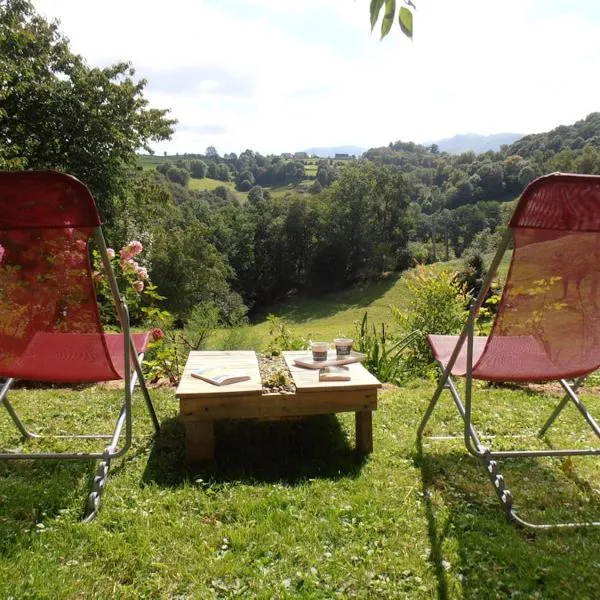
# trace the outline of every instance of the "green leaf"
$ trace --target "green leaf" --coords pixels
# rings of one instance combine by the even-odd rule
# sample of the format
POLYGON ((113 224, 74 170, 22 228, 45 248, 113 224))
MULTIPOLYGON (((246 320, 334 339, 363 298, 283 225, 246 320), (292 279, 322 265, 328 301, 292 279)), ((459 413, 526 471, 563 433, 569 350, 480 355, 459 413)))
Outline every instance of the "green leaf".
POLYGON ((401 7, 399 13, 399 24, 402 31, 406 36, 412 39, 413 37, 413 17, 412 13, 409 9, 405 7, 401 7))
POLYGON ((373 30, 379 16, 379 14, 385 0, 371 0, 370 6, 370 10, 371 30, 373 30))
POLYGON ((381 39, 383 39, 389 32, 391 28, 394 18, 396 5, 394 0, 385 0, 385 12, 381 28, 381 39))

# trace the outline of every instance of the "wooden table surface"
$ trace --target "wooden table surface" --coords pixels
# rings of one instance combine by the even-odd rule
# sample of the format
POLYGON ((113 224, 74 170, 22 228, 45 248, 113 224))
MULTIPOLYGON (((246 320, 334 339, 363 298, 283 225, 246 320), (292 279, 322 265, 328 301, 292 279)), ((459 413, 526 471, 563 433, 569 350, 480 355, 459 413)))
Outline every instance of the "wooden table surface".
MULTIPOLYGON (((307 351, 283 351, 284 359, 290 371, 298 392, 334 389, 357 390, 381 387, 381 383, 359 363, 347 364, 351 378, 349 381, 331 381, 319 382, 319 369, 309 369, 295 365, 293 360, 297 358, 303 360, 312 361, 311 353, 307 351)), ((328 360, 335 360, 335 351, 329 353, 328 360)))
POLYGON ((255 392, 258 396, 262 391, 262 386, 257 356, 254 351, 192 351, 189 356, 176 393, 177 398, 195 398, 199 396, 251 394, 255 392), (191 372, 196 369, 217 366, 229 370, 241 371, 250 375, 250 380, 219 386, 212 384, 191 376, 191 372))

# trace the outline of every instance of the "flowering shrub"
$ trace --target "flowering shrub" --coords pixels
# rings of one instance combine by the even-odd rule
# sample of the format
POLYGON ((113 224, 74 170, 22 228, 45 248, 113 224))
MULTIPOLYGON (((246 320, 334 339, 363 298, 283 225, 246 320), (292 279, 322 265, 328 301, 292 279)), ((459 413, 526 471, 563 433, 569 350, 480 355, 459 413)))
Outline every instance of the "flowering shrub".
MULTIPOLYGON (((112 247, 106 250, 117 280, 120 292, 124 296, 129 309, 131 325, 151 327, 150 339, 144 361, 149 381, 154 382, 164 380, 175 386, 178 382, 189 352, 203 347, 208 337, 220 322, 218 309, 213 301, 201 303, 194 307, 184 330, 175 328, 175 317, 158 306, 159 302, 164 299, 150 281, 147 268, 140 261, 140 255, 143 251, 143 246, 139 241, 133 240, 121 248, 118 253, 112 247)), ((94 277, 101 315, 105 325, 114 326, 118 325, 112 301, 109 284, 104 272, 99 251, 93 250, 94 277)))
MULTIPOLYGON (((106 249, 121 293, 124 297, 128 307, 132 325, 139 325, 147 321, 147 308, 153 305, 155 301, 164 299, 158 293, 155 287, 150 281, 147 268, 139 262, 139 256, 143 250, 142 244, 138 240, 133 240, 121 248, 118 254, 111 248, 106 249)), ((93 250, 94 277, 101 315, 104 324, 109 326, 118 324, 112 301, 109 284, 104 271, 99 251, 93 250)))

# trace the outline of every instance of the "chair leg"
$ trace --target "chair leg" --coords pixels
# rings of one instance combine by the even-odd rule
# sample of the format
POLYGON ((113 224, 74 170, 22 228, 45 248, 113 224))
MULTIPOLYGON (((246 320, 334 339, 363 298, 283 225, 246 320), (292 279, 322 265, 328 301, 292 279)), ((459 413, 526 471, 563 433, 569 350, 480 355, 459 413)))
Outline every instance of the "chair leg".
POLYGON ((27 429, 10 403, 8 399, 8 391, 15 381, 13 378, 8 378, 5 382, 0 390, 0 404, 3 404, 12 420, 23 436, 25 438, 36 438, 40 437, 39 435, 29 431, 27 429))
MULTIPOLYGON (((513 505, 513 496, 511 492, 506 486, 504 478, 499 469, 499 465, 496 458, 512 458, 542 456, 598 455, 599 451, 589 450, 579 450, 539 451, 531 450, 499 452, 490 450, 480 443, 478 434, 469 417, 461 400, 459 392, 452 378, 448 376, 443 385, 438 386, 419 427, 418 450, 422 452, 421 438, 425 425, 430 417, 443 388, 447 388, 451 394, 465 425, 464 441, 469 452, 478 458, 485 470, 488 477, 508 519, 520 527, 536 530, 567 529, 600 526, 600 521, 551 523, 533 523, 525 520, 518 514, 513 505)), ((566 392, 566 396, 557 407, 542 429, 546 431, 570 399, 573 402, 595 433, 600 437, 600 427, 578 398, 575 392, 582 385, 584 378, 580 378, 570 385, 565 381, 561 381, 566 392)))
POLYGON ((150 396, 146 384, 144 375, 141 366, 141 362, 143 359, 143 354, 135 357, 134 363, 135 369, 141 390, 143 394, 147 408, 149 413, 156 433, 160 433, 160 424, 158 419, 150 396))
POLYGON ((101 497, 107 484, 111 460, 110 449, 111 448, 107 447, 101 460, 97 468, 93 483, 93 487, 88 497, 86 511, 82 521, 86 523, 90 522, 96 517, 100 504, 101 497))
POLYGON ((561 412, 568 403, 569 399, 571 399, 572 395, 575 395, 580 386, 582 385, 586 378, 585 376, 576 379, 571 386, 567 381, 563 379, 559 380, 566 393, 561 401, 554 410, 540 430, 538 434, 539 437, 543 436, 550 427, 561 412))
POLYGON ((438 385, 430 402, 422 418, 417 431, 417 437, 419 441, 422 437, 426 426, 432 414, 444 388, 447 387, 447 378, 448 377, 444 378, 443 371, 438 385))

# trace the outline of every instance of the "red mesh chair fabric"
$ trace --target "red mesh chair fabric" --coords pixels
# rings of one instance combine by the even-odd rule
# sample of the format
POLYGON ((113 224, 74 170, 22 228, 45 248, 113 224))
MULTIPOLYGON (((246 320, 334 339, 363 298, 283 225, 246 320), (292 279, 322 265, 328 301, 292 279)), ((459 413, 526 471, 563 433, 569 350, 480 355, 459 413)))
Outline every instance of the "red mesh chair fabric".
MULTIPOLYGON (((70 176, 52 172, 19 172, 15 173, 0 173, 0 376, 58 382, 91 382, 123 378, 123 337, 119 334, 105 334, 99 316, 88 249, 89 239, 100 222, 93 198, 85 186, 70 176)), ((145 334, 136 337, 135 342, 139 350, 144 349, 147 338, 145 334)))
MULTIPOLYGON (((494 381, 540 381, 574 377, 590 373, 600 366, 600 177, 591 176, 554 174, 534 181, 523 193, 510 223, 514 233, 514 248, 508 276, 496 319, 489 338, 475 338, 473 378, 494 381)), ((435 358, 447 362, 457 339, 445 336, 429 336, 435 358)), ((466 341, 452 373, 463 376, 466 369, 466 341)))

